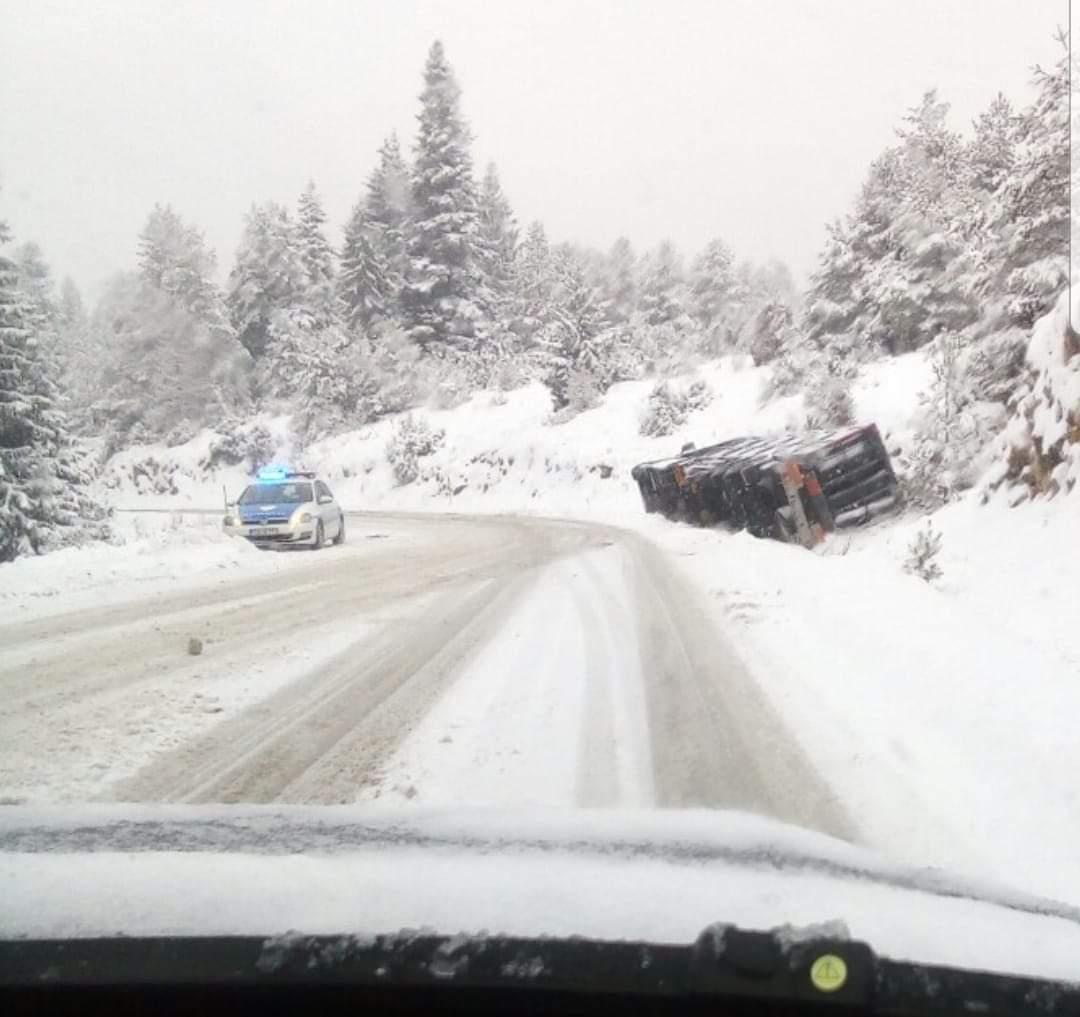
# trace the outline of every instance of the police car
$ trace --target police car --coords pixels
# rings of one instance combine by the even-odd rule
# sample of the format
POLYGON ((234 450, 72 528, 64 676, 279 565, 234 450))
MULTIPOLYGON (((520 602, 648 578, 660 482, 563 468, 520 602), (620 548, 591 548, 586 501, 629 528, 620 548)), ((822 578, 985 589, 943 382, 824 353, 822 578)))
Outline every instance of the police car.
POLYGON ((260 547, 291 546, 299 545, 319 548, 329 541, 341 545, 346 538, 344 514, 327 485, 312 472, 294 471, 282 466, 268 466, 259 470, 254 483, 246 488, 234 504, 228 505, 223 523, 226 533, 245 538, 260 547))

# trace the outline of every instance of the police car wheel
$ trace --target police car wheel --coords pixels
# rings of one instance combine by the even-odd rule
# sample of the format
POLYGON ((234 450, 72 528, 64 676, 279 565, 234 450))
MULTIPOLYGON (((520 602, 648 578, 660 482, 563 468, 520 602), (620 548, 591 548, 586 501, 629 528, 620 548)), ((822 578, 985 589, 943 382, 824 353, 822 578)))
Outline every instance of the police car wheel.
POLYGON ((339 529, 332 541, 334 545, 340 545, 344 543, 346 536, 344 515, 342 514, 339 520, 339 529))
POLYGON ((314 540, 312 546, 313 549, 317 550, 323 547, 325 538, 325 535, 323 523, 319 521, 316 527, 314 540))

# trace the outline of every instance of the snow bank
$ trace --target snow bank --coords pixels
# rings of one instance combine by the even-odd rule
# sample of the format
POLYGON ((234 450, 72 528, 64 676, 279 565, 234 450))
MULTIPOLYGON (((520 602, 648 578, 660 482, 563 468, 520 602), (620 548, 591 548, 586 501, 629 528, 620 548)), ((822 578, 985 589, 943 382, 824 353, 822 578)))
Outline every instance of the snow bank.
POLYGON ((1080 770, 1080 745, 1074 733, 1080 710, 1080 631, 1075 624, 1075 590, 1080 587, 1080 541, 1076 540, 1077 503, 1073 496, 1011 512, 1005 505, 980 506, 974 495, 937 513, 931 522, 943 534, 942 579, 932 586, 902 572, 908 542, 924 521, 912 518, 829 539, 818 554, 754 538, 647 522, 649 536, 677 556, 713 605, 717 625, 728 629, 757 678, 815 763, 845 803, 868 843, 896 858, 992 876, 1033 891, 1080 902, 1080 801, 1075 776, 1080 770))
POLYGON ((179 590, 234 573, 272 572, 291 566, 298 556, 263 553, 244 541, 228 537, 222 532, 220 515, 177 511, 148 514, 116 513, 113 521, 114 541, 58 550, 45 556, 24 557, 0 566, 0 608, 6 622, 134 599, 157 592, 179 590))

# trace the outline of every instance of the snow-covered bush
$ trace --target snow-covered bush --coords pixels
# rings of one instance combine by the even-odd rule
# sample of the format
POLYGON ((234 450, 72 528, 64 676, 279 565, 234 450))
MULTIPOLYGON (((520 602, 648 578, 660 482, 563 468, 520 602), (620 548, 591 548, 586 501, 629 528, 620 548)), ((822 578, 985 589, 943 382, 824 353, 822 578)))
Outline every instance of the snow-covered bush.
POLYGON ((904 565, 905 571, 929 582, 942 576, 942 570, 936 559, 942 548, 942 534, 934 530, 932 524, 928 521, 925 528, 919 531, 908 547, 908 556, 904 565))
POLYGON ((1021 329, 1013 327, 986 336, 972 350, 968 370, 973 390, 983 399, 1006 405, 1022 382, 1026 371, 1026 351, 1031 337, 1021 329))
POLYGON ((697 379, 689 385, 684 394, 684 400, 687 411, 692 412, 703 409, 711 403, 713 398, 712 390, 704 379, 697 379))
POLYGON ((260 467, 269 463, 275 454, 276 444, 269 430, 259 423, 245 425, 237 424, 229 428, 226 433, 214 439, 200 465, 205 470, 212 470, 224 465, 228 466, 245 464, 249 473, 254 474, 260 467))
POLYGON ((566 388, 567 407, 574 415, 596 406, 600 397, 600 386, 597 380, 590 372, 579 369, 569 371, 566 388))
POLYGON ((760 366, 774 360, 789 342, 793 326, 793 316, 790 308, 783 304, 770 302, 760 309, 749 326, 750 332, 749 349, 755 366, 760 366))
POLYGON ((961 336, 949 332, 938 337, 928 349, 933 379, 929 389, 918 396, 923 410, 912 447, 899 461, 904 476, 906 497, 912 504, 931 509, 938 507, 975 484, 981 453, 989 441, 990 426, 989 417, 976 398, 968 368, 970 353, 961 336))
POLYGON ((656 384, 650 393, 646 412, 640 424, 639 433, 645 436, 666 436, 673 433, 686 422, 687 412, 685 396, 665 380, 656 384))
POLYGON ((133 486, 140 495, 177 495, 179 491, 176 481, 179 465, 173 460, 161 460, 152 455, 146 455, 136 459, 124 457, 124 461, 120 463, 112 461, 102 479, 103 486, 108 489, 118 489, 123 484, 133 486))
POLYGON ((639 431, 644 436, 665 436, 673 433, 686 422, 688 414, 708 406, 713 398, 713 391, 703 379, 697 379, 684 389, 668 381, 657 382, 650 393, 645 414, 641 421, 639 431))
POLYGON ((805 402, 806 410, 806 426, 811 429, 848 425, 854 421, 854 404, 850 389, 850 380, 843 376, 825 373, 813 377, 807 390, 805 402))
POLYGON ((190 421, 182 421, 172 428, 165 437, 164 442, 167 447, 173 448, 188 443, 198 432, 198 427, 190 421))
POLYGON ((386 447, 386 457, 391 466, 395 480, 398 485, 404 486, 416 480, 420 475, 419 459, 432 454, 444 444, 445 432, 440 429, 434 429, 422 418, 416 418, 409 414, 399 420, 395 425, 386 447))
POLYGON ((1031 494, 1053 494, 1074 489, 1080 479, 1080 339, 1069 321, 1067 292, 1062 294, 1055 308, 1037 322, 1027 349, 1028 383, 1019 388, 1011 403, 1012 415, 1005 430, 1004 445, 1005 466, 1004 479, 1026 485, 1031 494))

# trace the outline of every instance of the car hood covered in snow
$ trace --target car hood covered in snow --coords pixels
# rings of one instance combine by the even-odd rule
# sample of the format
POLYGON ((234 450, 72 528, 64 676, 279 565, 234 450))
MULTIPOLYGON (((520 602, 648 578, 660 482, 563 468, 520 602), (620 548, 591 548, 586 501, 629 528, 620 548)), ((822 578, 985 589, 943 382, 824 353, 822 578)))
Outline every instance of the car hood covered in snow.
POLYGON ((549 811, 382 809, 368 807, 134 806, 51 808, 17 806, 0 809, 0 934, 3 938, 304 933, 386 933, 407 929, 528 936, 553 935, 686 943, 715 921, 762 929, 841 922, 846 933, 889 958, 1061 979, 1076 979, 1080 954, 1080 909, 932 870, 901 867, 844 842, 747 814, 710 811, 549 811))

